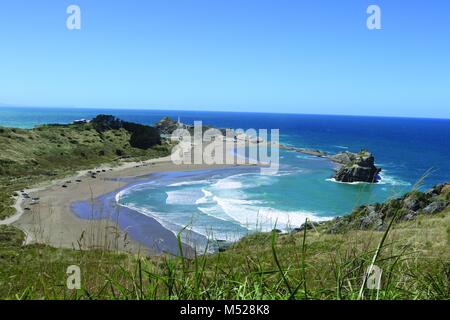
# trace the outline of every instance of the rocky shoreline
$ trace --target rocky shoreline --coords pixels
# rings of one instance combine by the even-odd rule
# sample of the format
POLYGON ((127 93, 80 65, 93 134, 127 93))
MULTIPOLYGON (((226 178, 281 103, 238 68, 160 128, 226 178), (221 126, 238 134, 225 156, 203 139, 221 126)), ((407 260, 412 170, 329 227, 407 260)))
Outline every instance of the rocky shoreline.
POLYGON ((450 208, 450 181, 449 183, 439 184, 424 192, 413 190, 398 198, 389 200, 383 203, 379 203, 361 206, 354 209, 350 215, 339 217, 325 223, 330 233, 338 233, 349 230, 374 230, 381 231, 386 229, 391 219, 395 217, 396 222, 409 221, 415 220, 419 215, 434 215, 444 212, 450 208))
POLYGON ((332 220, 322 222, 308 221, 292 232, 301 232, 306 230, 318 228, 332 234, 344 233, 351 230, 369 230, 382 231, 386 229, 392 218, 395 218, 395 223, 397 223, 416 220, 419 216, 426 215, 434 215, 450 212, 450 183, 439 184, 424 192, 413 190, 398 198, 389 200, 383 203, 377 203, 358 207, 353 210, 351 214, 337 217, 332 220))

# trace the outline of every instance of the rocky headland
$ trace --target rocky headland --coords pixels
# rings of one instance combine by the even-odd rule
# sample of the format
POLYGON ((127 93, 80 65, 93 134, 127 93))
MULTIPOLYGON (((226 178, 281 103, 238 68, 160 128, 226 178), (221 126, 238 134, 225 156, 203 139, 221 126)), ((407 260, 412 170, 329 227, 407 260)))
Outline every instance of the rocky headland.
POLYGON ((328 159, 340 165, 333 177, 338 182, 350 183, 357 182, 376 183, 380 180, 379 175, 382 169, 375 166, 375 161, 374 156, 370 152, 363 150, 357 153, 349 152, 342 152, 332 155, 326 152, 320 150, 303 148, 299 148, 291 146, 287 146, 280 144, 278 148, 285 150, 291 151, 308 155, 328 159))
POLYGON ((161 134, 168 135, 172 134, 175 130, 179 128, 180 124, 178 122, 167 116, 163 118, 160 121, 155 124, 155 126, 159 131, 161 134))

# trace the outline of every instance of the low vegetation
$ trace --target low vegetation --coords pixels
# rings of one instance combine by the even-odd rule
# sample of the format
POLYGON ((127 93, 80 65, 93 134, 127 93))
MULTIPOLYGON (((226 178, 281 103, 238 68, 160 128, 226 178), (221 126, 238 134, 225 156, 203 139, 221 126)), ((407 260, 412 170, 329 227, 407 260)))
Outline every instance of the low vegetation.
POLYGON ((4 219, 14 213, 12 196, 15 191, 32 185, 38 182, 68 175, 78 170, 90 168, 104 163, 117 164, 124 160, 140 160, 169 155, 169 146, 161 142, 158 130, 152 127, 122 121, 111 116, 100 115, 88 123, 83 123, 67 125, 44 125, 29 130, 0 127, 0 175, 0 219, 4 219))
POLYGON ((388 200, 384 203, 380 203, 365 205, 355 208, 351 214, 341 217, 336 218, 332 221, 325 224, 331 233, 339 233, 344 231, 357 229, 364 230, 373 229, 382 231, 386 229, 391 219, 396 216, 397 221, 410 221, 414 220, 421 215, 432 215, 443 211, 450 206, 450 183, 438 185, 424 192, 416 190, 409 192, 398 198, 388 200))
POLYGON ((0 254, 0 298, 13 299, 333 299, 449 299, 450 253, 450 239, 449 235, 450 211, 446 211, 433 216, 420 216, 417 220, 393 225, 383 232, 354 230, 339 234, 331 234, 323 230, 314 228, 288 234, 260 233, 246 237, 223 252, 187 258, 183 254, 177 257, 166 255, 147 257, 132 254, 94 250, 89 251, 57 249, 42 245, 21 246, 21 236, 19 231, 3 226, 0 254), (364 274, 372 262, 383 271, 379 290, 369 289, 363 285, 364 274), (78 265, 81 270, 82 287, 78 290, 68 290, 66 284, 66 270, 69 265, 78 265))

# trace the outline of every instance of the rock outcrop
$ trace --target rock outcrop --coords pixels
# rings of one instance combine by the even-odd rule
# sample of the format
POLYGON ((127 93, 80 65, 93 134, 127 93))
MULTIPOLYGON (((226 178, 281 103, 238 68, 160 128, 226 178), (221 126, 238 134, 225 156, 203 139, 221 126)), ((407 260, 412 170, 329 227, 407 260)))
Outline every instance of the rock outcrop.
POLYGON ((281 144, 277 144, 273 143, 274 146, 278 146, 281 149, 295 152, 304 154, 318 157, 323 158, 329 157, 328 153, 324 152, 320 150, 314 149, 301 148, 290 146, 283 145, 281 144))
POLYGON ((329 159, 342 165, 337 171, 333 177, 336 181, 343 182, 360 182, 375 183, 379 181, 379 174, 381 169, 375 166, 374 161, 373 155, 369 152, 364 150, 357 153, 345 152, 334 155, 329 157, 329 159))
POLYGON ((321 223, 320 222, 312 221, 308 221, 304 223, 298 228, 296 228, 292 231, 297 232, 303 232, 306 228, 306 230, 310 230, 315 228, 319 226, 320 226, 321 223))
POLYGON ((438 185, 424 192, 416 191, 412 191, 399 198, 390 200, 384 203, 362 206, 355 209, 350 215, 336 218, 329 222, 329 233, 335 233, 356 229, 359 230, 384 230, 394 216, 398 222, 403 221, 408 221, 416 219, 420 215, 426 215, 437 214, 450 209, 450 183, 438 185))
POLYGON ((179 125, 177 121, 174 120, 169 117, 165 117, 155 124, 155 126, 159 131, 161 134, 165 134, 167 135, 171 134, 177 129, 179 125))

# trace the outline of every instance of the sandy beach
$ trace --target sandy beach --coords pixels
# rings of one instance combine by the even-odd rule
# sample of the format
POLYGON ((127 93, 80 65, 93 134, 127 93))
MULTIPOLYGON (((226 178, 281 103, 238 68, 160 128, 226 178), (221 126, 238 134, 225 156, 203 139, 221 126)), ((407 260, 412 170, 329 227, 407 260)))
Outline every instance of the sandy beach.
POLYGON ((26 236, 25 244, 42 243, 61 248, 90 249, 100 248, 102 249, 153 254, 164 252, 176 253, 178 246, 176 236, 171 232, 167 230, 156 220, 146 216, 140 227, 142 232, 149 236, 149 241, 164 243, 161 250, 160 245, 151 247, 147 246, 129 237, 127 233, 120 229, 116 222, 109 219, 81 219, 74 214, 71 205, 77 202, 84 201, 94 202, 100 196, 117 191, 126 186, 144 179, 147 181, 152 173, 209 169, 230 168, 236 165, 174 164, 170 156, 154 159, 138 162, 126 162, 118 166, 103 165, 89 170, 80 171, 76 175, 62 179, 47 182, 29 189, 19 191, 15 202, 16 214, 1 222, 3 224, 11 224, 25 232, 26 236), (92 173, 96 174, 96 178, 92 178, 92 173))

